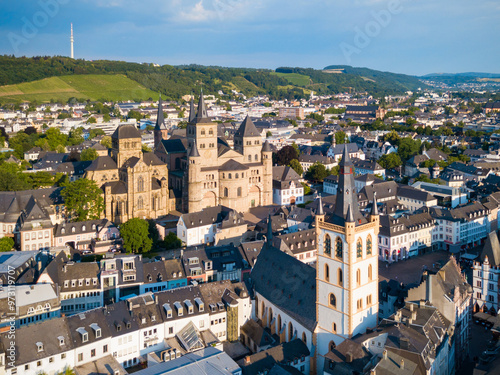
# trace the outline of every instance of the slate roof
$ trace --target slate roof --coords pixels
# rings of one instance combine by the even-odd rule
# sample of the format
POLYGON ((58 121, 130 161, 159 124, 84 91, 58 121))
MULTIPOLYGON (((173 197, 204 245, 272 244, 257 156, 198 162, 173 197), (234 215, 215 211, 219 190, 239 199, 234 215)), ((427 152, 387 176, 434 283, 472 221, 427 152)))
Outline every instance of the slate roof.
POLYGON ((484 262, 485 258, 488 257, 488 260, 491 266, 500 266, 500 245, 497 233, 494 231, 489 233, 480 256, 481 262, 484 262))
POLYGON ((237 137, 261 137, 260 133, 257 129, 252 121, 248 115, 243 122, 241 124, 234 136, 237 137))
POLYGON ((268 346, 274 344, 275 342, 274 338, 261 326, 257 322, 250 318, 241 328, 241 332, 243 333, 255 342, 256 345, 260 347, 264 346, 268 346))
POLYGON ((240 171, 246 170, 250 169, 246 166, 233 159, 230 159, 219 167, 219 170, 222 171, 240 171))
POLYGON ((161 141, 167 153, 167 154, 178 153, 186 153, 187 151, 188 142, 186 138, 173 138, 175 139, 170 138, 170 139, 161 141))
POLYGON ((110 170, 117 169, 117 165, 115 161, 109 156, 100 156, 91 162, 90 166, 85 170, 90 171, 110 170))
POLYGON ((203 209, 202 211, 182 214, 181 217, 187 229, 189 229, 212 224, 223 224, 225 228, 235 226, 244 225, 244 221, 242 215, 227 207, 223 206, 216 206, 214 207, 208 207, 203 209), (235 221, 229 219, 234 219, 235 221))
POLYGON ((301 187, 299 180, 300 180, 300 176, 291 167, 287 166, 273 166, 273 188, 279 189, 281 190, 285 189, 289 189, 292 182, 294 182, 297 187, 301 187))
POLYGON ((273 247, 266 247, 259 255, 251 273, 251 278, 255 292, 257 292, 305 327, 310 331, 314 331, 316 324, 316 270, 291 256, 273 247))
POLYGON ((141 135, 138 129, 133 125, 128 124, 124 124, 117 127, 111 137, 113 139, 120 139, 137 138, 141 138, 141 135))

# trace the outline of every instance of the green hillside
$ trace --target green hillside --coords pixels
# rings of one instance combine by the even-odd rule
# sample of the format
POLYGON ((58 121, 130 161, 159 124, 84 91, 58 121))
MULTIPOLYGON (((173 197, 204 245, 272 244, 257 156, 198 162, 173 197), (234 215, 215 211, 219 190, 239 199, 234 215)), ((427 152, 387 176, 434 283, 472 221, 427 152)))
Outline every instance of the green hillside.
POLYGON ((31 82, 20 83, 13 85, 0 86, 0 102, 15 101, 28 101, 47 102, 51 100, 60 101, 66 101, 73 96, 79 99, 101 100, 100 99, 115 101, 134 99, 140 99, 157 98, 158 94, 145 88, 145 87, 121 74, 106 75, 88 74, 84 75, 72 75, 48 78, 31 82))
POLYGON ((304 87, 310 84, 310 77, 306 75, 295 73, 286 73, 274 72, 273 74, 286 79, 287 80, 293 85, 300 86, 304 86, 304 87))

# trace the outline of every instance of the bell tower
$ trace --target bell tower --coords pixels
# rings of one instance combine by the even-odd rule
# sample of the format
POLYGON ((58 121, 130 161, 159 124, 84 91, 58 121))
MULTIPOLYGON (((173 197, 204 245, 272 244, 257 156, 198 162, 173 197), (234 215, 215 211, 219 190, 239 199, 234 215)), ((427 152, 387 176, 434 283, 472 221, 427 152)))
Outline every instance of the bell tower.
POLYGON ((317 368, 321 369, 324 362, 324 356, 333 348, 346 339, 365 332, 367 328, 374 327, 378 324, 378 245, 379 217, 375 200, 369 218, 364 217, 359 210, 357 195, 354 182, 354 167, 346 146, 340 163, 339 186, 337 193, 335 211, 331 216, 324 215, 320 201, 321 210, 316 217, 316 224, 318 240, 317 265, 317 301, 316 311, 318 324, 316 333, 317 351, 317 368))
POLYGON ((217 133, 217 123, 212 122, 208 116, 206 106, 204 101, 203 92, 201 92, 198 106, 196 116, 195 115, 187 126, 188 149, 191 150, 195 142, 196 143, 201 159, 201 166, 210 166, 217 161, 218 154, 217 133))

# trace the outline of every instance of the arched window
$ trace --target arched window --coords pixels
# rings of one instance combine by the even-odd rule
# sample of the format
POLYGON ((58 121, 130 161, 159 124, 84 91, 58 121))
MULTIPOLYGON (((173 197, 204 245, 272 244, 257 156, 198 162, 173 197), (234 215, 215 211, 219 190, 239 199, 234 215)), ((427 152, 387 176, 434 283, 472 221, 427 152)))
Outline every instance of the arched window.
POLYGON ((239 178, 239 174, 237 172, 235 175, 236 180, 237 179, 239 178))
POLYGON ((201 131, 201 135, 205 135, 205 131, 203 128, 201 131))
POLYGON ((361 274, 360 269, 357 269, 356 274, 356 281, 357 285, 360 285, 361 283, 361 274))
POLYGON ((232 179, 232 175, 230 172, 228 175, 228 179, 232 179))
POLYGON ((324 254, 328 256, 331 256, 331 239, 329 235, 328 234, 325 236, 324 243, 324 254))
POLYGON ((257 160, 258 162, 258 154, 255 154, 254 158, 256 162, 257 160))
POLYGON ((370 234, 367 239, 366 246, 366 253, 367 255, 371 255, 372 253, 372 239, 370 234))
POLYGON ((371 263, 368 267, 368 279, 371 280, 373 279, 372 275, 373 275, 372 267, 371 263))
POLYGON ((224 197, 228 197, 228 189, 226 186, 224 189, 224 197))
POLYGON ((335 256, 338 258, 342 259, 343 255, 343 243, 341 238, 339 237, 337 237, 335 245, 335 256))
POLYGON ((338 272, 338 284, 339 286, 343 286, 343 273, 341 269, 339 267, 338 272))
POLYGON ((243 188, 239 187, 237 189, 237 196, 240 197, 242 196, 242 189, 243 188))
POLYGON ((330 293, 329 296, 329 305, 332 307, 336 308, 336 298, 334 294, 332 293, 330 293))
POLYGON ((141 175, 138 179, 138 183, 137 184, 138 188, 137 188, 139 192, 145 191, 144 190, 144 181, 142 176, 141 175))
POLYGON ((282 322, 281 316, 279 313, 277 322, 278 328, 278 332, 281 332, 282 322))
POLYGON ((337 332, 337 328, 336 323, 333 323, 332 326, 332 332, 335 333, 337 332))
POLYGON ((307 337, 304 331, 302 334, 302 341, 305 342, 303 343, 307 345, 307 337))
POLYGON ((250 162, 252 160, 251 155, 248 155, 248 161, 250 162))
POLYGON ((326 263, 324 269, 325 278, 325 281, 329 282, 329 267, 326 263))
POLYGON ((357 252, 357 258, 361 258, 362 256, 362 241, 360 237, 357 242, 357 248, 356 246, 357 252))
POLYGON ((139 210, 142 210, 144 207, 143 198, 141 197, 138 198, 137 206, 139 210))
POLYGON ((288 327, 288 332, 289 330, 288 335, 289 333, 288 337, 288 341, 292 341, 293 335, 293 330, 294 332, 292 323, 290 320, 288 327))

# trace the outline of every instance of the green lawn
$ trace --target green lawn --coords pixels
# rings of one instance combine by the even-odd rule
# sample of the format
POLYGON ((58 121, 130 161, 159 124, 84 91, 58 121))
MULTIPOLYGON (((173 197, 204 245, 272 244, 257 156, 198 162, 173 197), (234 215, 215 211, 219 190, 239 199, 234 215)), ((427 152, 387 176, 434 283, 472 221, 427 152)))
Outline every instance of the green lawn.
POLYGON ((61 101, 65 101, 72 97, 94 100, 103 99, 116 101, 138 99, 157 98, 158 94, 148 89, 123 75, 117 74, 111 75, 73 75, 57 77, 53 77, 41 80, 14 85, 0 86, 0 102, 5 102, 9 100, 18 101, 30 101, 35 100, 41 102, 47 102, 51 100, 61 101))
POLYGON ((278 76, 286 79, 293 85, 300 86, 304 87, 310 84, 310 78, 309 76, 296 73, 280 73, 275 72, 271 73, 274 74, 278 76))

